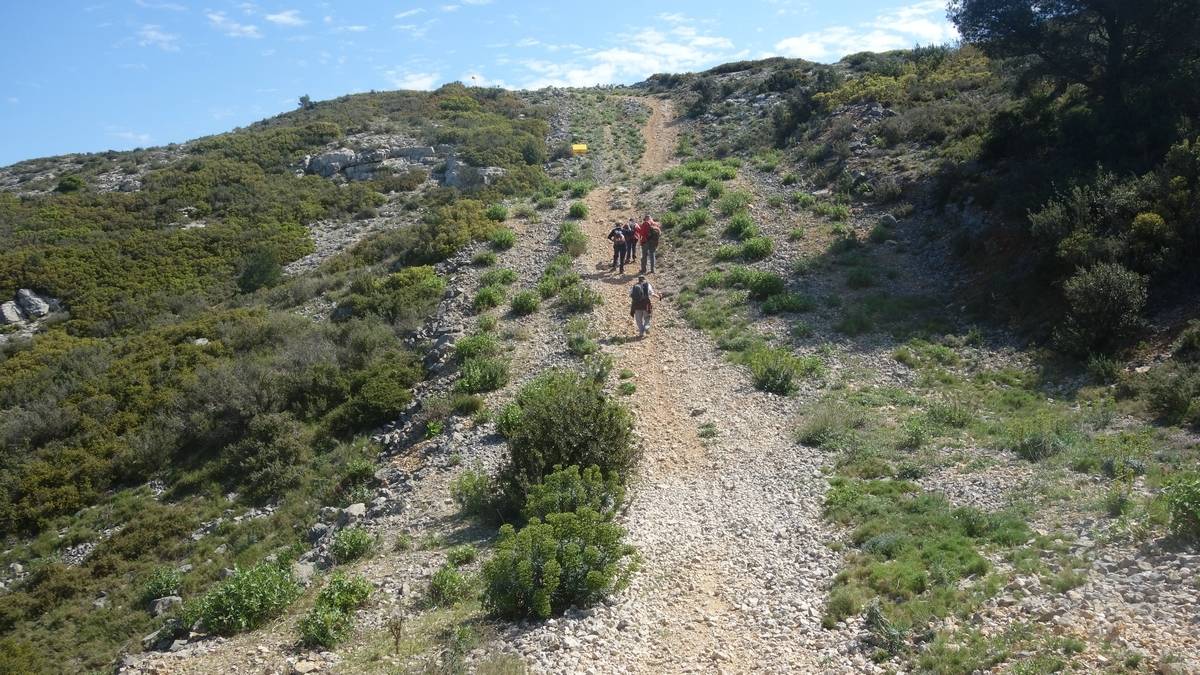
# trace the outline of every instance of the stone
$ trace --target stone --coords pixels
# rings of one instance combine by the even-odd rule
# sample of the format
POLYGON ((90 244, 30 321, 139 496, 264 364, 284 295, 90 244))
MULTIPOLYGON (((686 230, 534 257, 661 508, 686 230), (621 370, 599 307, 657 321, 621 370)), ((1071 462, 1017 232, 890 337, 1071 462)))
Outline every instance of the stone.
POLYGON ((295 562, 292 568, 294 578, 302 584, 307 585, 312 579, 316 571, 315 567, 312 563, 302 562, 295 562))
POLYGON ((878 222, 880 226, 888 228, 895 228, 898 222, 895 216, 887 212, 880 217, 878 222))
POLYGON ((361 519, 366 515, 366 505, 363 503, 354 503, 341 510, 339 517, 339 523, 343 526, 361 519))
POLYGON ((9 565, 9 568, 13 575, 19 576, 24 573, 24 568, 22 564, 14 562, 9 565))
POLYGON ((309 673, 314 672, 319 670, 321 666, 317 663, 306 660, 299 660, 293 667, 293 672, 299 675, 303 675, 309 673))
POLYGON ((326 523, 318 522, 315 523, 309 528, 308 535, 310 542, 316 542, 326 535, 329 530, 329 526, 326 523))
POLYGON ((40 318, 45 316, 50 313, 51 307, 48 302, 29 289, 20 289, 17 294, 16 302, 29 318, 40 318))
POLYGON ((356 155, 353 151, 347 148, 341 148, 330 152, 308 158, 304 169, 309 173, 313 173, 328 178, 333 176, 345 167, 354 163, 356 155))
POLYGON ((168 649, 169 652, 177 652, 185 648, 188 644, 187 640, 183 639, 174 640, 168 649))
POLYGON ((162 635, 164 628, 161 628, 147 635, 142 638, 142 645, 145 650, 150 650, 158 643, 163 636, 162 635))
POLYGON ((151 615, 157 618, 170 611, 171 609, 182 605, 182 598, 179 596, 172 595, 159 598, 152 601, 150 611, 151 615))
POLYGON ((17 303, 13 301, 8 301, 0 305, 0 325, 14 324, 23 322, 25 319, 25 315, 17 303))

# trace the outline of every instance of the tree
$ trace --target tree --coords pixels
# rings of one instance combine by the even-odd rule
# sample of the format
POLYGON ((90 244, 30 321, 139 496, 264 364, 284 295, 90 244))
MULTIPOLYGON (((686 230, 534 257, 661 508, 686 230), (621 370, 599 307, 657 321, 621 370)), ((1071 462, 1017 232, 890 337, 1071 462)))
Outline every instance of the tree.
POLYGON ((255 249, 247 254, 243 260, 241 273, 238 279, 238 285, 240 290, 245 293, 250 293, 262 287, 268 287, 279 283, 282 277, 282 267, 275 252, 265 249, 255 249))
POLYGON ((299 97, 298 105, 302 109, 306 110, 310 110, 314 108, 315 104, 312 100, 309 95, 306 94, 299 97))
POLYGON ((1200 52, 1200 5, 1194 0, 960 0, 951 0, 948 13, 966 43, 976 43, 991 55, 1002 57, 1036 57, 1032 75, 1048 76, 1060 84, 1082 84, 1094 98, 1101 100, 1112 121, 1118 120, 1138 101, 1152 110, 1169 103, 1189 105, 1182 100, 1164 100, 1169 92, 1188 94, 1188 101, 1195 102, 1194 87, 1180 85, 1194 77, 1200 52))

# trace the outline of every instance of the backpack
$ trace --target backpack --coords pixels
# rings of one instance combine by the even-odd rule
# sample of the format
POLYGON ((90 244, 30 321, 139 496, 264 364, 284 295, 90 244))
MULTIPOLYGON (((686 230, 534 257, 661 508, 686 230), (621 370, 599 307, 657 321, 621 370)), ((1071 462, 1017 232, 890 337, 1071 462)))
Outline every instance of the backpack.
POLYGON ((643 308, 648 302, 649 298, 646 284, 635 284, 631 292, 631 297, 635 308, 643 308))
POLYGON ((659 243, 661 235, 661 230, 657 227, 651 226, 646 233, 646 238, 645 245, 652 247, 656 247, 659 243))

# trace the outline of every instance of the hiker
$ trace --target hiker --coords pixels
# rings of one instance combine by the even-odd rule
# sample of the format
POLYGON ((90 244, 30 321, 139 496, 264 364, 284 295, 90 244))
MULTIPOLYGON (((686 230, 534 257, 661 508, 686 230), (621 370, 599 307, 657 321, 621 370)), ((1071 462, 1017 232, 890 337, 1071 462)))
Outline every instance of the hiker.
POLYGON ((613 259, 609 271, 617 269, 619 264, 621 274, 624 273, 625 258, 626 252, 624 233, 621 221, 617 221, 607 237, 613 244, 613 259))
POLYGON ((656 251, 661 239, 661 225, 647 214, 638 226, 640 232, 639 236, 642 246, 643 253, 640 270, 642 274, 647 274, 647 263, 649 267, 649 273, 655 273, 656 251))
POLYGON ((652 310, 652 298, 661 296, 655 292, 653 288, 644 276, 639 276, 637 281, 630 290, 631 304, 630 314, 638 331, 638 338, 643 337, 649 333, 650 329, 652 310))
POLYGON ((637 243, 635 223, 634 219, 630 218, 625 224, 622 229, 625 241, 626 249, 626 262, 636 262, 636 251, 637 243))

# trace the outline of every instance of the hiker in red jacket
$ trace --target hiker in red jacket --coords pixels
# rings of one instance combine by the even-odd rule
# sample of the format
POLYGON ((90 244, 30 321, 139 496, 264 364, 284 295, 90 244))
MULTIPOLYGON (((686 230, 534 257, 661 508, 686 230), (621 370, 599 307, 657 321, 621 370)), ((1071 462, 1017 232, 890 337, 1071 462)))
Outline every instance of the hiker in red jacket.
POLYGON ((654 273, 656 260, 656 251, 661 238, 661 225, 647 214, 641 223, 637 226, 638 238, 642 245, 642 257, 640 269, 641 274, 654 273), (647 265, 650 266, 647 272, 647 265))

